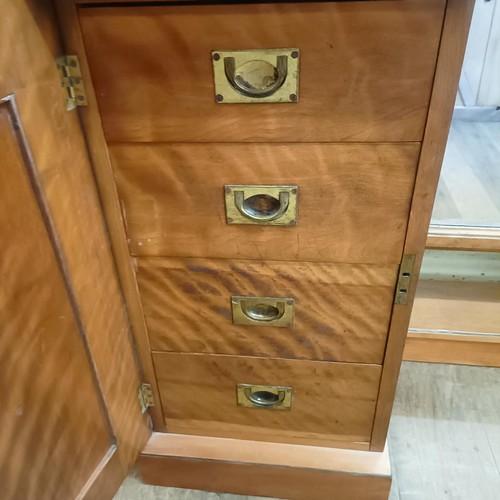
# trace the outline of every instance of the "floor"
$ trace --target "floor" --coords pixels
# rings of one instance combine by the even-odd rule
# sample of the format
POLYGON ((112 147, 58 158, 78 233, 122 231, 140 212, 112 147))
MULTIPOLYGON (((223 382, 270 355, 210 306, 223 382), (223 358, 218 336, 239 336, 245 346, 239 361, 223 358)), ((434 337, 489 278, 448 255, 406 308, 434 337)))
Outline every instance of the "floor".
MULTIPOLYGON (((393 474, 393 484, 389 500, 500 500, 500 368, 489 368, 419 363, 403 363, 389 435, 393 474)), ((130 476, 123 484, 114 500, 259 500, 253 497, 156 487, 143 485, 137 478, 130 476)))
POLYGON ((480 122, 458 121, 454 120, 451 129, 444 159, 442 172, 432 217, 432 223, 446 225, 467 225, 500 227, 500 122, 480 122))

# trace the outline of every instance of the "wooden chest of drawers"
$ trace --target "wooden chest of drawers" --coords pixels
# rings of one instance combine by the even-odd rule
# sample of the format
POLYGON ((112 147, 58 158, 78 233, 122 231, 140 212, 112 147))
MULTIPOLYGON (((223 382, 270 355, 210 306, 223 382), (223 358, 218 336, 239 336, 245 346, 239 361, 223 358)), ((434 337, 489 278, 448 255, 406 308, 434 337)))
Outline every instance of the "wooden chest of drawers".
POLYGON ((7 335, 0 346, 8 365, 8 406, 0 415, 5 428, 22 430, 0 446, 0 455, 12 459, 2 477, 8 496, 109 498, 137 456, 144 481, 165 485, 303 500, 383 500, 389 494, 390 474, 387 454, 383 452, 411 308, 453 105, 473 0, 264 1, 53 0, 59 20, 57 27, 51 2, 24 0, 8 3, 0 31, 12 51, 3 51, 0 103, 2 143, 8 144, 5 207, 17 214, 3 217, 8 257, 2 264, 12 285, 3 291, 7 335), (17 247, 35 235, 45 246, 51 269, 35 251, 32 263, 17 247), (32 268, 45 278, 23 288, 32 268), (72 347, 65 357, 54 355, 61 340, 72 347), (50 281, 62 285, 56 296, 48 293, 50 281), (72 327, 60 332, 61 320, 72 327), (62 40, 68 55, 60 58, 62 40))
MULTIPOLYGON (((180 434, 376 451, 383 450, 413 293, 451 111, 461 52, 450 40, 454 22, 466 13, 459 9, 453 14, 445 0, 406 0, 200 4, 196 2, 110 3, 81 0, 78 15, 86 58, 82 66, 93 87, 89 99, 100 111, 83 112, 96 162, 112 169, 98 175, 103 191, 116 189, 124 227, 116 229, 116 207, 107 209, 114 219, 111 229, 118 261, 133 258, 134 274, 119 269, 143 368, 157 402, 152 414, 155 430, 180 434), (123 246, 123 229, 127 239, 126 253, 123 246)), ((115 193, 102 196, 113 205, 115 193)))
MULTIPOLYGON (((136 258, 137 277, 167 429, 183 433, 244 438, 245 430, 254 439, 369 448, 379 385, 420 150, 431 93, 445 7, 444 0, 392 1, 85 8, 80 14, 83 35, 121 203, 131 255, 136 258), (218 102, 214 81, 213 51, 272 49, 297 46, 299 88, 296 102, 280 103, 232 103, 218 102), (270 198, 254 186, 297 186, 297 217, 290 226, 269 225, 244 213, 246 224, 233 224, 227 212, 235 200, 224 195, 228 185, 247 186, 261 205, 270 198), (253 401, 254 408, 238 406, 236 387, 239 383, 291 387, 290 412, 273 412, 274 405, 253 401), (271 322, 281 313, 266 301, 267 296, 281 299, 295 319, 285 329, 271 322), (238 324, 232 310, 232 297, 249 297, 259 310, 243 311, 247 324, 238 324)), ((265 56, 252 51, 254 66, 265 56)), ((260 217, 265 209, 255 208, 260 217)))
MULTIPOLYGON (((136 258, 137 276, 167 430, 183 433, 368 448, 407 224, 437 56, 445 5, 444 0, 401 1, 85 8, 80 15, 85 45, 116 179, 131 255, 136 258), (297 47, 299 81, 298 102, 286 103, 225 103, 219 102, 214 85, 213 51, 280 48, 297 47), (226 186, 297 186, 297 218, 291 226, 270 225, 245 213, 247 224, 231 224, 227 205, 236 201, 224 196, 226 186), (289 413, 271 411, 276 407, 253 401, 254 408, 238 406, 236 388, 238 383, 292 387, 289 413), (266 298, 290 298, 294 323, 284 329, 271 323, 280 313, 266 298), (231 299, 249 296, 260 310, 243 312, 248 324, 236 324, 231 299), (336 362, 367 363, 363 365, 346 365, 336 362)), ((255 198, 262 204, 270 196, 256 190, 255 198)), ((265 57, 255 52, 253 65, 265 57)))

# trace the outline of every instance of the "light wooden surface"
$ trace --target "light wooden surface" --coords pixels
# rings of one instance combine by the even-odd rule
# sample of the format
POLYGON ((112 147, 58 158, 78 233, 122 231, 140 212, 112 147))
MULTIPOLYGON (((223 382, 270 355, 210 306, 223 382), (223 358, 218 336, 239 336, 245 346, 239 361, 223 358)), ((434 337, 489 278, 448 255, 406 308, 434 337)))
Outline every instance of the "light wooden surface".
MULTIPOLYGON (((454 120, 450 131, 435 203, 432 218, 432 224, 442 225, 479 226, 486 231, 490 227, 500 228, 500 122, 473 122, 454 120)), ((498 249, 498 243, 492 242, 492 250, 498 249)))
MULTIPOLYGON (((66 0, 54 0, 62 38, 67 53, 78 55, 89 106, 79 108, 78 113, 84 133, 86 146, 97 185, 99 198, 106 221, 105 226, 110 239, 113 264, 108 256, 107 264, 108 268, 102 276, 103 280, 109 274, 113 275, 112 282, 116 283, 115 272, 118 277, 127 310, 129 325, 135 346, 135 355, 139 361, 142 380, 150 384, 156 404, 148 410, 156 430, 164 430, 162 410, 153 367, 148 339, 134 271, 127 244, 120 204, 117 195, 116 186, 105 140, 95 94, 88 67, 75 4, 66 0)), ((118 351, 113 351, 118 355, 118 351)))
POLYGON ((290 144, 228 145, 157 145, 112 145, 110 149, 115 170, 120 198, 123 204, 131 252, 136 255, 149 255, 286 260, 302 260, 399 264, 405 232, 419 151, 419 145, 294 145, 290 144), (226 225, 223 188, 225 184, 298 184, 298 226, 292 227, 226 225))
POLYGON ((180 354, 154 352, 153 356, 169 433, 192 434, 328 446, 343 442, 356 448, 356 443, 366 443, 370 435, 381 367, 376 365, 359 365, 351 363, 335 363, 212 355, 180 354), (283 411, 238 407, 236 400, 236 383, 286 386, 294 389, 291 411, 283 411))
POLYGON ((213 491, 231 491, 250 494, 271 494, 292 499, 330 499, 333 491, 344 500, 363 498, 387 500, 390 483, 390 469, 388 453, 373 453, 327 448, 194 436, 154 434, 146 447, 139 461, 139 467, 145 480, 158 484, 193 485, 193 476, 198 487, 213 491))
POLYGON ((386 500, 391 483, 388 453, 374 453, 326 448, 266 443, 195 436, 182 436, 156 433, 148 444, 138 463, 144 479, 149 482, 179 486, 194 485, 207 490, 272 495, 283 498, 311 500, 330 499, 333 492, 344 500, 364 498, 386 500))
POLYGON ((2 405, 0 412, 1 439, 0 450, 2 497, 6 499, 45 499, 75 497, 82 489, 94 470, 113 444, 113 437, 101 401, 91 362, 87 356, 79 314, 67 293, 72 293, 59 268, 62 256, 45 228, 45 207, 39 207, 30 179, 30 165, 26 164, 26 154, 16 136, 14 116, 9 109, 10 103, 0 102, 0 149, 2 153, 2 167, 0 171, 0 230, 4 243, 0 265, 2 284, 0 295, 1 323, 0 352, 2 405))
POLYGON ((272 495, 293 500, 328 500, 332 498, 332 493, 343 500, 356 500, 360 498, 371 500, 387 500, 391 483, 390 477, 368 476, 311 470, 309 469, 297 470, 286 467, 275 466, 271 467, 241 463, 228 463, 213 461, 195 461, 173 458, 144 457, 139 460, 147 472, 145 480, 160 484, 172 484, 178 487, 192 486, 194 480, 200 489, 211 490, 222 489, 229 492, 247 492, 253 495, 272 495))
MULTIPOLYGON (((448 0, 432 95, 420 158, 405 244, 404 253, 417 255, 414 272, 414 277, 418 276, 421 263, 442 161, 454 104, 473 6, 473 0, 448 0)), ((385 443, 409 321, 417 282, 414 278, 409 290, 408 305, 394 305, 384 363, 372 437, 371 450, 381 450, 385 443)))
POLYGON ((417 292, 409 328, 416 331, 470 333, 500 334, 500 282, 442 281, 431 280, 421 280, 418 285, 417 292))
POLYGON ((444 0, 405 0, 399 2, 383 1, 360 3, 341 2, 234 5, 169 6, 86 8, 81 10, 81 23, 107 140, 113 142, 257 142, 418 141, 422 139, 433 78, 445 4, 444 0), (300 48, 300 100, 298 104, 219 105, 215 103, 211 55, 213 49, 237 50, 290 47, 300 48))
POLYGON ((424 332, 410 330, 405 346, 404 359, 408 361, 443 363, 496 367, 500 367, 500 334, 461 334, 446 332, 439 332, 434 331, 424 332))
MULTIPOLYGON (((71 277, 74 300, 78 305, 82 324, 100 388, 103 393, 117 447, 110 460, 116 455, 119 465, 112 474, 93 475, 90 480, 99 480, 101 494, 111 496, 119 485, 138 452, 149 437, 149 430, 145 416, 141 415, 137 402, 138 372, 130 337, 127 316, 123 305, 98 197, 77 114, 65 111, 65 95, 54 61, 62 52, 51 3, 34 1, 2 2, 2 16, 0 22, 0 45, 11 48, 0 52, 0 96, 15 92, 20 115, 52 220, 54 231, 58 236, 61 252, 65 257, 67 275, 71 277)), ((48 427, 51 422, 57 425, 50 440, 43 441, 40 433, 35 440, 38 451, 31 447, 23 450, 33 462, 39 453, 45 454, 41 466, 50 466, 51 480, 71 481, 66 470, 73 467, 76 474, 81 474, 76 464, 79 452, 85 454, 92 446, 93 433, 80 430, 85 441, 83 449, 73 449, 65 458, 65 473, 60 472, 50 461, 53 453, 63 444, 64 417, 53 420, 38 413, 35 417, 48 427)), ((51 383, 64 385, 75 379, 60 370, 51 383)), ((44 343, 42 362, 52 357, 50 344, 44 343)), ((67 352, 61 352, 61 362, 71 364, 72 360, 67 352)), ((38 469, 27 460, 25 465, 34 476, 38 469)), ((25 258, 25 267, 37 256, 35 251, 25 258)), ((84 407, 78 417, 83 425, 87 418, 84 407)), ((3 239, 4 252, 11 251, 8 240, 3 239)), ((82 393, 74 388, 72 398, 84 397, 82 393)), ((34 489, 35 498, 43 498, 41 492, 34 489)), ((21 430, 16 438, 21 451, 21 430)), ((15 251, 22 255, 23 247, 21 243, 15 251)), ((88 495, 92 490, 92 484, 87 482, 88 495)), ((51 386, 46 378, 44 392, 51 386)), ((57 498, 54 489, 48 498, 57 498)), ((15 374, 22 380, 22 372, 15 374)), ((33 388, 39 380, 32 380, 33 388)), ((79 375, 83 382, 85 374, 79 375)), ((50 369, 42 365, 40 369, 50 369)))
POLYGON ((193 259, 141 258, 137 262, 138 270, 137 275, 153 351, 166 351, 252 355, 283 358, 298 358, 382 364, 398 269, 394 266, 380 267, 376 266, 293 262, 287 263, 272 261, 267 262, 193 259), (295 299, 293 327, 281 328, 262 325, 254 326, 234 325, 232 321, 231 300, 232 295, 267 297, 291 297, 295 299))
POLYGON ((193 459, 210 460, 221 460, 234 462, 241 461, 252 464, 277 465, 288 467, 373 475, 380 476, 389 476, 391 472, 387 447, 383 452, 377 453, 312 446, 233 439, 183 435, 167 433, 153 433, 142 452, 142 455, 180 457, 185 456, 193 459))

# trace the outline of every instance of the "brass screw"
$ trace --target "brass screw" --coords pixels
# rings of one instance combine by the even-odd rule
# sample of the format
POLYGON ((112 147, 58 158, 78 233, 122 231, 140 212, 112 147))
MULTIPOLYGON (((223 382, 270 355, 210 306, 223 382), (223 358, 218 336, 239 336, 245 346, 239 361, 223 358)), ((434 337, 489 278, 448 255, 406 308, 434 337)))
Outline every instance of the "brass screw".
POLYGON ((297 189, 295 188, 291 190, 292 195, 293 194, 296 194, 297 193, 297 189))
POLYGON ((224 99, 223 95, 219 94, 217 94, 216 97, 216 101, 220 103, 220 101, 221 103, 224 99))
POLYGON ((298 98, 297 100, 297 95, 295 94, 290 94, 289 99, 290 97, 290 101, 295 102, 297 102, 298 98))
POLYGON ((229 187, 225 187, 225 192, 226 194, 230 194, 231 192, 231 188, 229 187))
POLYGON ((298 51, 292 51, 291 56, 291 57, 295 59, 298 58, 299 54, 298 51))
POLYGON ((220 60, 220 54, 216 53, 214 54, 213 55, 213 60, 216 61, 220 60))
POLYGON ((227 223, 232 223, 233 221, 233 219, 231 218, 227 218, 227 223))

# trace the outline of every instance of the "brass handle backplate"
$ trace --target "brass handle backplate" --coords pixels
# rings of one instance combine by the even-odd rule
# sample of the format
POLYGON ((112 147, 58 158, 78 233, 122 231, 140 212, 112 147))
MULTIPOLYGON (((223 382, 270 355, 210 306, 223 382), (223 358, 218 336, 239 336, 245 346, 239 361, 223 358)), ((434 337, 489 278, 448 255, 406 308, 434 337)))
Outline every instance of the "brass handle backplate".
POLYGON ((289 49, 281 49, 245 50, 230 51, 220 50, 212 52, 212 56, 216 97, 216 102, 220 104, 227 103, 246 103, 283 102, 294 103, 298 102, 299 50, 295 48, 289 49))
POLYGON ((234 324, 260 326, 293 327, 294 307, 294 298, 259 297, 239 296, 232 296, 231 301, 233 321, 234 324))
POLYGON ((254 408, 258 408, 278 410, 291 410, 293 390, 291 387, 279 386, 255 385, 251 384, 237 384, 237 402, 239 406, 254 408))
POLYGON ((298 215, 297 210, 298 190, 298 186, 273 186, 265 185, 261 186, 249 185, 224 185, 226 212, 226 219, 228 224, 254 224, 277 225, 296 225, 298 215))

